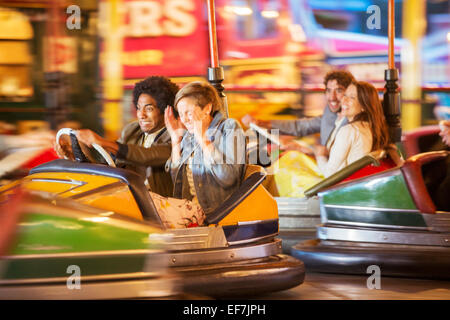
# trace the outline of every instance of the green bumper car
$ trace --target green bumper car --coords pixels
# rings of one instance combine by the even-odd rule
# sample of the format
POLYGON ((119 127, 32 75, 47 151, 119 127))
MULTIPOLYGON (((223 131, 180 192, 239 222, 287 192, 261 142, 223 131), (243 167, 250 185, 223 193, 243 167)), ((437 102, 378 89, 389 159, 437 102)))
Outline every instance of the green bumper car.
POLYGON ((292 247, 291 254, 304 262, 308 271, 313 271, 331 273, 366 274, 369 265, 379 265, 382 275, 444 279, 450 279, 450 214, 449 205, 450 193, 449 178, 450 151, 435 151, 416 155, 406 160, 404 164, 375 174, 350 181, 318 191, 318 198, 322 223, 317 227, 316 239, 300 242, 292 247))

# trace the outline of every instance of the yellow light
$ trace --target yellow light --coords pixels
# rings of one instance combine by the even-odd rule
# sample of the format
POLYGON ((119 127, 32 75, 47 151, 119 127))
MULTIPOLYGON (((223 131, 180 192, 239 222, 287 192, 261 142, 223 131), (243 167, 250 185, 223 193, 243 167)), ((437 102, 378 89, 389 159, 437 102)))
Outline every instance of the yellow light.
POLYGON ((447 41, 450 42, 450 32, 448 32, 447 35, 447 41))
POLYGON ((253 12, 251 8, 247 7, 235 7, 234 9, 234 13, 238 15, 251 15, 253 12))
POLYGON ((99 214, 102 216, 109 216, 114 215, 114 212, 110 211, 107 212, 101 213, 99 214))
POLYGON ((224 7, 225 12, 229 13, 233 13, 234 11, 234 7, 232 6, 228 6, 228 5, 224 7))
POLYGON ((279 12, 275 10, 265 10, 261 12, 261 14, 264 18, 273 19, 279 17, 279 12))
POLYGON ((109 218, 107 217, 91 217, 87 218, 81 218, 81 220, 93 222, 104 222, 109 220, 109 218))
POLYGON ((233 13, 237 15, 250 15, 253 13, 252 9, 248 7, 232 6, 225 6, 224 10, 228 13, 233 13))

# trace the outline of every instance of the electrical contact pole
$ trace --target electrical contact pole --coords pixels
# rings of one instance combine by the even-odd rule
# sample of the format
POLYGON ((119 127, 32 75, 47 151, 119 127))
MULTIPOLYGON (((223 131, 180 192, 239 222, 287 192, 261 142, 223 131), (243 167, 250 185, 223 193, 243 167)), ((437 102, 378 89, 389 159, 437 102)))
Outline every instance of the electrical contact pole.
POLYGON ((400 96, 397 83, 398 79, 398 71, 395 67, 394 51, 395 27, 395 0, 389 0, 388 5, 388 38, 389 42, 388 55, 388 68, 385 72, 385 91, 383 101, 383 107, 389 131, 390 143, 396 143, 401 141, 401 136, 402 132, 400 118, 400 96))
POLYGON ((224 79, 224 72, 223 68, 219 64, 216 26, 214 0, 207 0, 208 14, 209 40, 210 47, 211 65, 208 69, 208 80, 216 89, 223 103, 223 111, 226 117, 228 117, 228 107, 227 100, 222 83, 224 79))

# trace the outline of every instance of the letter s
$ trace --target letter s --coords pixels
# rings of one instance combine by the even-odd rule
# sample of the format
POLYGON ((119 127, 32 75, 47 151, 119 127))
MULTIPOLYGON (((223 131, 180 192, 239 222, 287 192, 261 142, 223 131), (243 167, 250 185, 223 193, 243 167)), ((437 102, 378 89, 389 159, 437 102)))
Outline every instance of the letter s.
POLYGON ((164 9, 165 15, 168 19, 163 22, 163 26, 166 34, 172 36, 176 36, 180 37, 189 35, 193 32, 197 26, 197 22, 192 12, 195 8, 195 3, 191 0, 172 0, 166 2, 164 9))

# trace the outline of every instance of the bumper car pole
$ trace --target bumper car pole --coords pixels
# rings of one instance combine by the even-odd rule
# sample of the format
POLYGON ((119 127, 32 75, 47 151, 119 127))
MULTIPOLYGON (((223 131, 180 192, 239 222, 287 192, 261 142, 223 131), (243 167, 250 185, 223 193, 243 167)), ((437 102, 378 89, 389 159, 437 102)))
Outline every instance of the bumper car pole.
POLYGON ((395 67, 394 51, 395 27, 395 4, 394 0, 389 0, 388 7, 388 37, 389 41, 388 54, 388 68, 390 69, 385 70, 385 82, 386 80, 385 88, 386 90, 383 99, 383 108, 388 126, 390 141, 392 143, 397 143, 401 141, 401 136, 400 107, 400 96, 397 83, 398 79, 398 71, 395 67))
POLYGON ((224 93, 224 86, 221 84, 224 79, 224 72, 223 68, 219 64, 216 26, 214 0, 207 0, 208 14, 209 40, 210 45, 211 67, 208 68, 208 80, 216 89, 222 101, 224 110, 222 111, 227 118, 229 116, 228 111, 227 97, 224 93))
POLYGON ((60 24, 63 20, 59 13, 60 8, 58 2, 54 0, 50 2, 50 6, 47 10, 49 18, 46 24, 45 44, 46 53, 44 56, 44 98, 46 109, 46 118, 52 130, 57 129, 58 125, 67 119, 70 110, 67 104, 67 100, 68 80, 60 61, 57 60, 61 54, 58 44, 63 35, 60 30, 61 28, 60 24))

